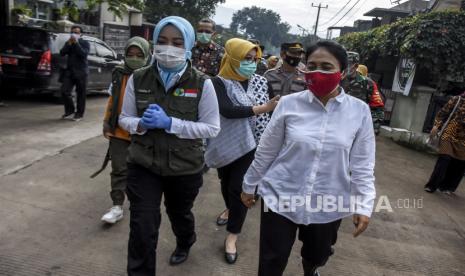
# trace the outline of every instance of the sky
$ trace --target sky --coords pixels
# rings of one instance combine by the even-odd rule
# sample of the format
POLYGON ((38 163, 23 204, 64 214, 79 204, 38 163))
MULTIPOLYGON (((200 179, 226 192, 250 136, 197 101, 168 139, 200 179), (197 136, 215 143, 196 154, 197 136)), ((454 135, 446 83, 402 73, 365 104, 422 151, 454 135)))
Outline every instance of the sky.
MULTIPOLYGON (((292 33, 302 33, 297 24, 313 33, 313 26, 315 25, 318 8, 311 8, 312 4, 317 5, 321 2, 313 2, 310 0, 226 0, 226 2, 220 5, 214 18, 217 23, 228 26, 231 21, 232 13, 245 7, 255 6, 270 9, 280 14, 282 21, 286 21, 290 24, 292 33)), ((360 19, 372 19, 369 17, 364 17, 363 14, 376 7, 385 8, 389 8, 395 6, 395 4, 391 4, 391 0, 351 0, 349 4, 332 20, 330 19, 336 15, 349 0, 321 0, 322 7, 328 5, 328 9, 321 9, 318 31, 319 37, 326 37, 326 29, 342 18, 336 26, 352 26, 354 21, 360 19), (353 9, 343 18, 343 16, 351 7, 353 9)))

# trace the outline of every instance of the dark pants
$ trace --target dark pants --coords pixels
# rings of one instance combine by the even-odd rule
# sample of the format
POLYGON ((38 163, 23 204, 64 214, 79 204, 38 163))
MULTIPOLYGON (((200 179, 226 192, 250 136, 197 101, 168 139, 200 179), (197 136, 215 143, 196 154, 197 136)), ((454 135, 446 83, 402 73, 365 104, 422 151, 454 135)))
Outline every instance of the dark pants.
POLYGON ((454 192, 457 188, 460 183, 465 172, 465 161, 454 158, 448 155, 439 155, 436 164, 429 181, 425 187, 430 187, 433 191, 437 189, 454 192))
POLYGON ((218 173, 221 183, 221 190, 226 206, 229 210, 229 214, 227 227, 227 231, 234 234, 238 234, 240 233, 245 220, 248 209, 241 201, 241 196, 243 179, 246 172, 254 158, 255 149, 231 163, 218 169, 218 173))
POLYGON ((123 205, 125 197, 125 192, 127 184, 127 165, 126 161, 127 155, 127 150, 131 142, 121 139, 110 137, 110 151, 112 171, 111 172, 111 190, 110 195, 114 205, 123 205))
POLYGON ((86 102, 86 96, 87 76, 76 77, 69 74, 65 74, 61 88, 62 96, 64 102, 65 114, 69 114, 76 113, 76 116, 82 117, 84 115, 86 102), (76 110, 74 104, 72 97, 72 91, 74 86, 76 86, 76 110))
POLYGON ((303 244, 301 249, 301 253, 305 276, 310 275, 314 276, 310 272, 313 268, 325 265, 327 261, 332 254, 332 246, 336 243, 338 230, 341 222, 340 220, 324 224, 299 225, 279 214, 275 213, 268 209, 265 213, 262 202, 260 233, 259 276, 282 276, 285 269, 296 237, 297 229, 299 233, 298 238, 303 244))
POLYGON ((176 237, 177 246, 184 248, 189 248, 196 242, 195 225, 194 216, 191 211, 195 199, 203 182, 202 173, 192 175, 178 176, 162 176, 155 174, 139 165, 128 163, 128 170, 127 195, 130 202, 130 230, 128 248, 128 260, 127 269, 128 275, 133 276, 147 275, 154 276, 156 271, 156 253, 159 229, 161 221, 160 207, 162 196, 164 194, 164 201, 167 213, 171 223, 172 229, 176 237))

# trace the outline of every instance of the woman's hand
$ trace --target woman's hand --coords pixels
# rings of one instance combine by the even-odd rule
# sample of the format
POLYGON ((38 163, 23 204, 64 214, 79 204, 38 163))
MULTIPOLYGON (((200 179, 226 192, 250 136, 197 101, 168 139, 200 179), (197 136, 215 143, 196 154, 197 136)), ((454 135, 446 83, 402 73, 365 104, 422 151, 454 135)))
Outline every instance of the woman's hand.
POLYGON ((353 231, 353 235, 355 238, 365 231, 367 229, 370 219, 369 217, 363 215, 355 214, 353 216, 353 223, 356 228, 354 232, 353 231))
POLYGON ((255 195, 253 194, 249 194, 242 192, 241 194, 241 198, 242 202, 247 208, 252 208, 256 201, 255 199, 255 195))
POLYGON ((278 95, 276 96, 270 100, 265 104, 253 107, 254 114, 257 115, 264 113, 268 113, 273 111, 277 105, 280 98, 280 95, 278 95))
POLYGON ((108 122, 104 121, 103 124, 103 136, 108 139, 109 139, 109 134, 111 133, 110 126, 108 122))
POLYGON ((437 135, 438 132, 438 128, 435 126, 434 126, 431 131, 430 134, 430 136, 433 136, 437 135))

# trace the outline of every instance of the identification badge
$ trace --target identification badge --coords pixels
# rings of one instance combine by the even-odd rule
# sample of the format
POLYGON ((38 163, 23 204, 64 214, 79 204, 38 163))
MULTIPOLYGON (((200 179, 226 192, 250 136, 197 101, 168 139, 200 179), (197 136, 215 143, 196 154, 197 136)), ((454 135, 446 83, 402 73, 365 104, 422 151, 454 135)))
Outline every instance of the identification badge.
POLYGON ((173 93, 174 96, 181 97, 197 98, 198 94, 198 89, 187 89, 177 88, 173 93))

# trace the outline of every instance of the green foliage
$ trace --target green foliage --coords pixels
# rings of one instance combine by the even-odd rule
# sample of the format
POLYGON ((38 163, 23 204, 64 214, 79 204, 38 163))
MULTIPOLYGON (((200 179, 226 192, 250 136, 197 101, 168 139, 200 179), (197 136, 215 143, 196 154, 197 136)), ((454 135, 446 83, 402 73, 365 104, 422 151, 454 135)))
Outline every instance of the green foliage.
POLYGON ((217 25, 216 31, 217 35, 214 37, 214 41, 219 44, 224 46, 226 42, 227 41, 232 38, 239 38, 246 39, 245 37, 240 34, 233 32, 228 28, 225 28, 222 26, 217 25))
POLYGON ((32 16, 32 10, 27 5, 23 4, 18 4, 20 5, 15 5, 15 7, 11 10, 11 14, 14 16, 21 15, 32 16))
POLYGON ((145 7, 144 14, 146 18, 149 22, 157 23, 159 21, 164 17, 173 15, 180 16, 185 18, 195 27, 199 21, 203 18, 212 16, 214 14, 216 6, 221 3, 225 3, 225 0, 200 0, 196 1, 190 0, 147 0, 145 3, 145 7))
POLYGON ((341 43, 349 50, 359 52, 361 57, 362 62, 366 63, 367 61, 378 57, 401 56, 413 59, 418 65, 428 69, 433 76, 440 76, 440 79, 448 77, 452 79, 465 76, 465 12, 461 11, 442 11, 416 15, 398 21, 392 24, 379 27, 366 32, 358 33, 351 33, 337 39, 341 43))
POLYGON ((253 6, 251 7, 247 7, 234 13, 230 27, 233 33, 243 33, 252 38, 260 40, 260 43, 268 47, 272 45, 276 47, 280 45, 281 43, 286 41, 290 27, 289 23, 282 22, 279 14, 271 10, 270 10, 253 6))
MULTIPOLYGON (((96 8, 100 4, 107 2, 109 6, 108 10, 121 19, 123 15, 128 12, 128 7, 133 7, 143 11, 144 5, 144 0, 85 0, 88 11, 92 10, 96 8)), ((79 10, 77 4, 78 0, 58 0, 57 3, 63 3, 63 7, 60 10, 60 15, 67 15, 74 20, 77 21, 79 17, 79 10)))

